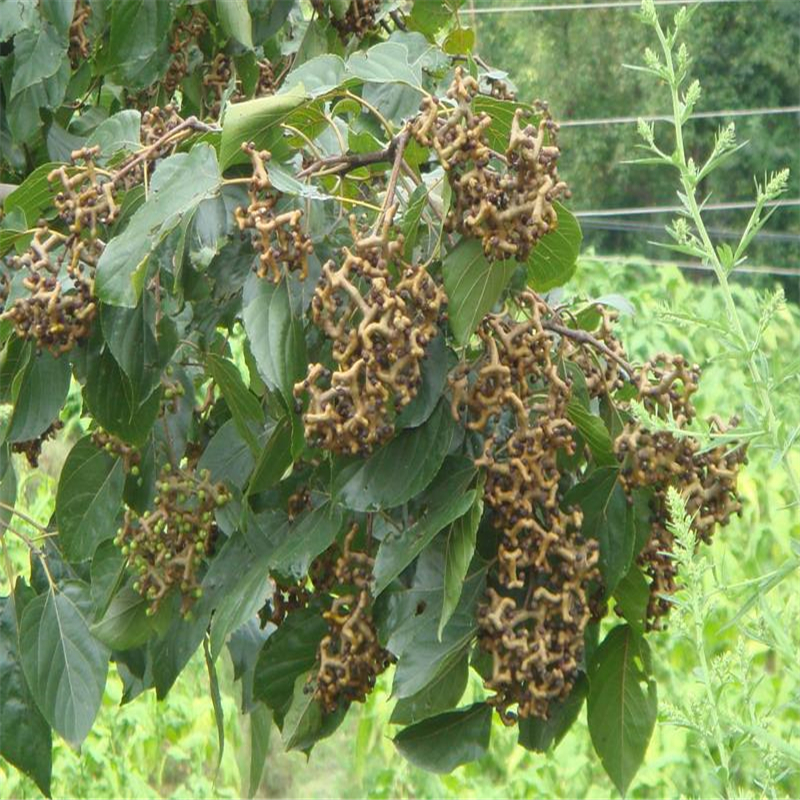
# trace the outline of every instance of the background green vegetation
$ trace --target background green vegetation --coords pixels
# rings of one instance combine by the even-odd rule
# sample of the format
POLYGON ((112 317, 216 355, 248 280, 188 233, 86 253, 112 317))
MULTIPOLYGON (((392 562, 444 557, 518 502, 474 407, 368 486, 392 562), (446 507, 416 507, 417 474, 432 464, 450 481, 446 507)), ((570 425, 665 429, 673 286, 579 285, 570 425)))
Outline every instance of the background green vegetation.
MULTIPOLYGON (((701 551, 713 565, 702 580, 706 598, 702 626, 718 711, 731 763, 731 788, 742 797, 800 797, 800 559, 800 509, 792 506, 784 472, 771 463, 772 454, 755 450, 741 482, 745 512, 701 551), (769 592, 767 578, 777 571, 787 576, 769 592)), ((332 738, 317 745, 307 766, 301 753, 285 754, 275 728, 258 797, 609 797, 615 792, 592 751, 583 723, 576 724, 554 753, 539 755, 515 747, 516 734, 496 720, 489 755, 444 777, 424 773, 398 758, 390 739, 390 672, 365 706, 358 709, 332 738)), ((220 664, 227 743, 219 771, 216 727, 207 695, 205 666, 199 653, 163 703, 157 703, 151 692, 120 708, 121 684, 112 671, 101 713, 78 758, 60 739, 55 740, 53 797, 239 797, 246 791, 249 740, 245 722, 240 722, 228 655, 220 664)), ((623 336, 634 359, 661 349, 682 353, 705 365, 698 411, 731 412, 743 403, 736 368, 725 359, 714 332, 688 331, 665 317, 665 306, 714 319, 724 314, 716 288, 689 281, 678 269, 631 264, 614 268, 586 258, 568 290, 594 297, 616 293, 628 299, 634 313, 622 317, 623 336)), ((715 796, 715 751, 706 747, 708 704, 698 681, 699 650, 684 638, 680 615, 673 615, 670 628, 651 638, 660 696, 660 721, 630 795, 634 797, 715 796)), ((51 514, 56 478, 69 444, 60 440, 46 445, 41 472, 27 474, 21 495, 28 513, 42 522, 51 514)), ((766 335, 767 358, 795 349, 800 337, 800 309, 788 304, 766 335)), ((34 786, 5 765, 0 765, 0 799, 39 796, 34 786)), ((739 285, 735 294, 749 326, 758 324, 757 289, 739 285)), ((26 557, 13 539, 8 541, 17 560, 26 557)), ((796 409, 786 408, 786 421, 796 420, 796 409)))

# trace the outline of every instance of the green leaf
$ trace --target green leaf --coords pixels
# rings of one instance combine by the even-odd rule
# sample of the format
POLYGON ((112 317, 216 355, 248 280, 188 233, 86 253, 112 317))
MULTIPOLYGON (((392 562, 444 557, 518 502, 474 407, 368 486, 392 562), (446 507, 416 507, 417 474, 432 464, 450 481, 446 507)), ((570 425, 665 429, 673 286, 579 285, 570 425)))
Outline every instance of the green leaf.
POLYGON ((130 383, 113 356, 107 349, 99 353, 90 353, 88 357, 88 366, 86 383, 84 389, 84 398, 88 409, 98 423, 110 433, 137 447, 142 446, 145 442, 159 413, 161 393, 158 389, 145 398, 132 395, 130 383))
POLYGON ((409 52, 405 46, 396 42, 382 42, 371 47, 365 51, 357 51, 351 54, 346 65, 348 75, 359 79, 367 83, 402 83, 421 90, 421 84, 420 75, 416 74, 409 64, 409 52))
POLYGON ((227 109, 224 117, 219 159, 220 167, 224 170, 242 156, 241 143, 253 141, 258 148, 265 146, 272 128, 284 120, 288 114, 310 100, 302 89, 296 87, 287 92, 244 102, 231 104, 227 109))
POLYGON ((598 416, 592 413, 580 403, 573 400, 567 405, 567 415, 587 443, 597 466, 608 467, 616 465, 617 461, 611 436, 603 420, 598 416))
POLYGON ((479 759, 486 753, 490 742, 492 707, 485 703, 477 703, 468 707, 429 718, 402 730, 393 740, 399 752, 415 766, 436 773, 448 773, 460 765, 479 759))
POLYGON ((248 443, 253 453, 258 454, 260 449, 256 435, 265 427, 265 416, 258 398, 247 388, 237 367, 230 361, 209 352, 206 356, 206 365, 209 373, 219 388, 230 410, 239 433, 248 443))
POLYGON ((635 631, 640 634, 645 633, 645 625, 650 597, 650 588, 646 577, 636 565, 632 565, 625 576, 618 584, 613 595, 617 605, 617 610, 635 631))
POLYGON ((582 234, 579 223, 572 213, 556 201, 554 205, 558 219, 558 225, 556 229, 547 233, 532 250, 527 262, 528 285, 538 292, 545 292, 564 284, 575 274, 582 238, 582 234))
MULTIPOLYGON (((375 580, 374 595, 379 595, 419 554, 441 530, 458 518, 467 513, 479 497, 474 489, 463 495, 448 496, 442 506, 430 508, 412 527, 398 533, 389 533, 380 544, 373 571, 375 580)), ((450 608, 448 616, 453 613, 450 608)))
POLYGON ((113 650, 126 650, 144 644, 153 632, 151 618, 146 614, 150 603, 131 587, 123 587, 114 597, 101 620, 91 626, 91 632, 98 640, 113 650))
POLYGON ((76 443, 68 455, 60 476, 56 498, 56 521, 59 532, 59 539, 68 560, 75 562, 90 559, 101 542, 114 537, 116 532, 116 520, 121 504, 124 485, 123 465, 119 458, 113 458, 93 444, 91 436, 85 436, 76 443))
POLYGON ((131 383, 133 392, 137 397, 146 398, 160 383, 160 368, 159 345, 150 319, 148 298, 145 294, 135 308, 129 308, 105 305, 101 307, 100 317, 104 337, 113 356, 131 383))
POLYGON ((217 0, 216 5, 217 14, 223 30, 227 35, 231 36, 248 49, 253 49, 252 24, 247 0, 217 0))
POLYGON ((144 285, 149 257, 166 236, 191 214, 202 201, 217 194, 221 185, 221 175, 213 148, 201 142, 188 153, 179 153, 162 160, 153 176, 147 201, 139 207, 124 230, 110 240, 98 262, 95 287, 98 298, 111 305, 136 306, 144 285))
POLYGON ((542 719, 535 717, 520 719, 518 724, 519 730, 518 741, 519 745, 529 750, 543 753, 558 745, 578 717, 589 689, 589 684, 585 675, 581 674, 567 697, 560 701, 550 701, 548 719, 542 719))
POLYGON ((55 190, 47 179, 50 173, 61 165, 54 162, 43 164, 31 172, 19 186, 5 198, 4 209, 8 215, 15 209, 21 210, 28 225, 32 227, 44 214, 45 210, 52 206, 55 190))
POLYGON ((272 716, 269 710, 262 704, 258 704, 249 716, 250 722, 250 754, 248 788, 248 798, 253 798, 258 791, 267 760, 272 723, 272 716))
POLYGON ((600 566, 604 579, 607 597, 611 595, 619 582, 628 570, 633 558, 635 538, 635 529, 625 493, 618 479, 617 468, 604 467, 594 471, 589 478, 568 491, 562 504, 565 508, 577 504, 584 514, 582 531, 583 535, 597 540, 600 547, 600 566))
POLYGON ((9 98, 9 102, 25 90, 38 85, 57 74, 61 68, 65 57, 68 43, 55 27, 47 22, 43 22, 39 28, 22 31, 14 38, 14 67, 9 98))
POLYGON ((290 526, 284 540, 270 556, 270 567, 281 574, 301 579, 307 575, 311 562, 331 545, 343 527, 345 519, 341 509, 329 501, 305 514, 290 526))
POLYGON ((20 651, 25 675, 36 703, 51 726, 73 745, 79 745, 90 731, 102 700, 108 667, 108 655, 93 638, 82 615, 66 594, 50 590, 45 594, 39 595, 28 604, 23 613, 20 628, 20 651))
POLYGON ((13 413, 6 439, 10 442, 19 442, 32 440, 41 434, 57 419, 66 399, 69 388, 70 376, 70 368, 67 359, 54 357, 46 350, 31 358, 22 374, 17 373, 14 380, 15 387, 17 387, 13 413))
POLYGON ((255 698, 262 701, 275 712, 276 719, 281 723, 291 704, 295 682, 298 677, 312 668, 317 658, 317 648, 328 627, 318 608, 312 607, 291 612, 278 629, 266 642, 256 664, 253 689, 255 698))
POLYGON ((482 489, 480 487, 475 494, 473 503, 467 513, 455 520, 447 531, 445 550, 444 595, 438 633, 440 639, 444 628, 458 605, 464 581, 474 554, 478 529, 483 511, 482 489))
POLYGON ((643 759, 655 725, 658 704, 656 684, 651 672, 651 659, 647 642, 628 625, 620 625, 611 631, 594 654, 589 674, 590 688, 588 699, 588 724, 593 744, 607 773, 621 794, 625 794, 643 759))
POLYGON ((216 774, 218 775, 224 753, 225 737, 224 714, 218 677, 214 661, 210 651, 208 637, 203 639, 203 646, 206 665, 209 678, 209 686, 217 731, 218 741, 218 757, 216 767, 216 774))
POLYGON ((525 112, 527 120, 537 125, 539 116, 531 105, 524 103, 518 103, 512 100, 502 100, 498 97, 492 97, 480 93, 473 101, 473 107, 476 114, 488 114, 492 121, 484 133, 488 146, 502 154, 508 147, 508 141, 511 136, 511 126, 514 120, 514 116, 520 108, 525 112))
POLYGON ((448 308, 448 319, 456 341, 460 344, 466 343, 483 318, 497 302, 517 266, 517 262, 512 260, 490 263, 485 256, 479 240, 464 238, 446 256, 443 263, 443 278, 449 301, 448 308))
POLYGON ((449 449, 453 434, 454 424, 448 403, 442 400, 428 420, 420 427, 403 431, 366 460, 358 459, 346 465, 334 476, 333 496, 347 508, 357 511, 363 511, 393 508, 405 502, 426 488, 439 470, 449 449))
POLYGON ((415 0, 410 15, 407 19, 408 28, 422 33, 430 40, 435 42, 435 34, 455 18, 453 12, 448 6, 446 0, 415 0))
POLYGON ((18 619, 24 611, 23 584, 18 580, 16 594, 0 599, 0 756, 35 781, 41 792, 49 798, 51 775, 51 729, 36 706, 24 676, 19 649, 18 619))
POLYGON ((455 28, 446 38, 443 44, 443 48, 444 52, 453 55, 463 54, 472 52, 475 44, 475 31, 469 28, 455 28))
POLYGON ((293 314, 286 280, 277 285, 259 278, 253 273, 245 284, 243 300, 243 318, 244 326, 260 376, 270 389, 279 391, 290 409, 294 406, 293 385, 305 376, 307 365, 306 349, 302 321, 293 314))
POLYGON ((248 487, 247 494, 255 494, 267 490, 279 482, 292 463, 292 419, 288 416, 283 416, 275 426, 265 446, 262 450, 251 477, 248 487))
POLYGON ((414 247, 416 243, 418 230, 422 214, 428 202, 428 191, 426 185, 422 184, 415 188, 408 200, 408 204, 401 221, 400 227, 404 240, 404 257, 408 262, 413 259, 414 247))
POLYGON ((99 124, 86 140, 85 147, 100 146, 101 162, 107 162, 112 155, 121 151, 132 153, 140 149, 141 112, 134 109, 125 109, 113 115, 99 124))
POLYGON ((295 750, 307 751, 318 741, 333 733, 344 718, 347 709, 343 706, 331 714, 325 714, 320 701, 314 697, 313 688, 308 682, 311 673, 307 672, 300 675, 295 681, 292 700, 282 725, 282 737, 286 751, 295 750))
POLYGON ((311 59, 305 62, 288 74, 281 89, 282 93, 292 90, 298 91, 311 98, 316 98, 339 87, 345 80, 346 71, 344 62, 339 56, 332 54, 324 54, 311 59))
POLYGON ((417 427, 425 422, 434 411, 444 390, 446 382, 451 352, 447 349, 443 335, 437 335, 428 346, 422 366, 422 381, 416 396, 401 412, 396 419, 395 424, 396 429, 417 427))
POLYGON ((244 487, 248 477, 253 469, 254 463, 253 455, 248 445, 238 432, 233 420, 227 420, 212 438, 202 455, 198 464, 198 469, 209 469, 211 480, 226 482, 240 488, 244 487))
POLYGON ((468 653, 464 653, 462 657, 441 673, 439 677, 415 695, 398 700, 390 719, 391 724, 410 725, 455 707, 462 697, 468 681, 469 665, 468 653))

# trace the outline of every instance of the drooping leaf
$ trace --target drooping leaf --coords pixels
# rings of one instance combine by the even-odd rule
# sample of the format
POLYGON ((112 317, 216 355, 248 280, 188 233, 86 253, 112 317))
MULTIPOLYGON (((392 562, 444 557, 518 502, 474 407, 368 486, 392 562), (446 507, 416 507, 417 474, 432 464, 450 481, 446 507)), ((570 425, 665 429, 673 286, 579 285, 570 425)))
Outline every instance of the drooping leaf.
POLYGON ((220 390, 233 416, 234 422, 240 435, 246 440, 255 455, 260 451, 256 435, 264 428, 265 420, 264 412, 258 399, 245 385, 240 372, 232 362, 209 352, 205 358, 208 371, 220 390))
POLYGON ((344 82, 346 73, 344 61, 336 54, 324 54, 308 60, 289 73, 281 89, 282 92, 288 92, 294 89, 312 98, 318 97, 338 87, 344 82))
POLYGON ((108 304, 131 307, 136 306, 144 286, 149 257, 168 234, 191 215, 192 211, 204 200, 217 194, 221 185, 221 174, 213 148, 201 142, 188 153, 178 153, 163 160, 153 176, 147 201, 136 211, 125 229, 109 241, 97 264, 95 289, 99 298, 108 304))
POLYGON ((514 260, 490 263, 485 256, 479 240, 464 238, 445 256, 443 263, 443 278, 448 297, 448 318, 451 329, 458 343, 465 344, 476 329, 480 322, 496 303, 518 265, 514 260))
POLYGON ((203 639, 205 661, 209 678, 209 686, 217 731, 218 741, 218 757, 216 767, 217 774, 221 765, 224 753, 225 737, 224 714, 218 676, 214 660, 211 655, 208 638, 203 639))
POLYGON ((406 84, 414 88, 421 89, 421 81, 420 76, 409 64, 409 52, 405 46, 396 42, 381 42, 364 51, 356 51, 348 58, 346 66, 348 75, 370 83, 401 83, 406 84))
POLYGON ((64 404, 69 387, 70 375, 69 362, 64 358, 55 358, 49 352, 45 351, 32 357, 22 373, 15 376, 13 389, 16 393, 13 413, 6 438, 10 442, 20 442, 34 439, 44 432, 57 418, 64 404))
POLYGON ((329 547, 342 529, 345 520, 341 508, 329 502, 305 514, 289 527, 285 539, 272 554, 269 560, 272 568, 279 573, 300 579, 307 574, 312 561, 329 547))
POLYGON ((35 703, 24 676, 20 653, 19 625, 18 620, 30 598, 24 596, 22 583, 18 582, 15 594, 4 598, 0 598, 0 756, 35 781, 42 793, 50 797, 51 763, 51 730, 35 703))
POLYGON ((256 664, 253 688, 255 698, 264 702, 274 713, 278 721, 282 722, 291 704, 296 680, 313 666, 316 660, 318 644, 327 630, 327 625, 317 608, 306 608, 290 613, 275 633, 266 641, 256 664))
POLYGON ((241 157, 241 143, 253 141, 258 149, 267 144, 271 129, 285 119, 288 114, 310 100, 302 89, 297 87, 287 92, 244 102, 231 104, 226 111, 222 132, 219 161, 221 169, 225 169, 241 157))
POLYGON ((448 404, 441 400, 436 409, 427 421, 419 427, 402 431, 391 441, 365 460, 358 460, 344 466, 334 478, 334 497, 347 508, 358 511, 393 508, 405 502, 426 488, 438 471, 450 447, 454 425, 448 404))
POLYGON ((278 483, 292 462, 292 420, 287 416, 283 416, 273 429, 264 447, 255 466, 248 488, 248 494, 255 494, 266 490, 278 483))
POLYGON ((68 559, 75 562, 90 559, 101 542, 113 538, 116 533, 116 519, 121 503, 124 485, 123 465, 119 458, 114 458, 94 445, 91 436, 85 436, 74 445, 65 462, 60 477, 56 498, 56 521, 59 532, 59 540, 68 559))
POLYGON ((268 708, 264 705, 259 703, 249 716, 250 722, 250 754, 248 788, 248 798, 253 798, 258 790, 267 760, 272 722, 272 716, 268 708))
POLYGON ((555 202, 554 207, 557 213, 558 225, 556 229, 547 233, 533 249, 527 261, 528 285, 538 292, 545 292, 562 285, 570 279, 575 271, 582 241, 582 232, 576 218, 561 203, 555 202))
POLYGON ((293 314, 288 289, 288 284, 285 280, 276 285, 251 274, 245 286, 243 304, 243 322, 260 375, 270 389, 280 391, 290 409, 294 406, 293 385, 305 376, 307 364, 306 350, 302 322, 293 314))
POLYGON ((440 335, 433 339, 427 348, 425 358, 422 365, 422 382, 416 396, 402 411, 398 416, 395 424, 396 428, 412 428, 422 424, 428 419, 435 409, 446 384, 450 353, 445 344, 444 337, 440 335))
MULTIPOLYGON (((454 494, 445 497, 440 505, 430 507, 413 526, 403 531, 388 534, 380 544, 373 571, 375 579, 374 595, 379 595, 419 554, 438 533, 463 515, 468 513, 477 500, 477 494, 474 489, 462 495, 454 494)), ((452 614, 453 609, 450 609, 448 615, 452 614)))
POLYGON ((108 667, 108 654, 91 635, 88 625, 76 606, 65 593, 50 590, 30 601, 23 612, 20 628, 20 652, 25 675, 35 701, 50 725, 68 741, 75 745, 80 744, 89 732, 101 704, 108 667))
POLYGON ((639 634, 643 634, 645 630, 645 625, 650 597, 650 588, 646 578, 641 569, 634 564, 628 571, 624 578, 617 584, 614 595, 618 610, 631 627, 639 634))
POLYGON ((537 752, 547 752, 551 747, 555 747, 561 741, 577 718, 588 693, 589 684, 585 675, 581 674, 567 697, 560 701, 550 701, 548 719, 541 719, 537 717, 530 717, 518 720, 519 729, 518 744, 526 749, 537 752))
POLYGON ((390 719, 391 724, 409 725, 453 708, 457 705, 463 695, 468 681, 469 665, 469 657, 465 652, 462 658, 453 662, 451 666, 444 670, 439 677, 418 693, 409 697, 398 700, 390 719))
POLYGON ((217 12, 224 32, 233 37, 248 49, 253 49, 252 24, 247 0, 223 0, 216 3, 217 12))
POLYGON ((642 762, 655 725, 657 713, 657 692, 655 680, 652 676, 650 652, 646 641, 628 625, 619 625, 611 631, 594 654, 589 672, 588 723, 592 741, 606 771, 620 792, 624 795, 642 762))
POLYGON ((578 505, 583 513, 583 535, 597 540, 600 547, 600 566, 603 574, 607 595, 611 594, 630 566, 633 558, 635 538, 635 529, 625 493, 618 479, 618 469, 609 467, 604 467, 594 471, 585 481, 573 487, 565 496, 562 506, 578 505))
POLYGON ((476 760, 485 754, 490 743, 492 707, 485 703, 477 703, 468 707, 431 717, 402 730, 393 740, 399 752, 414 765, 431 772, 448 773, 460 765, 476 760))
POLYGON ((92 635, 112 650, 126 650, 144 644, 153 632, 151 618, 146 614, 150 602, 130 587, 123 587, 114 597, 102 618, 91 627, 92 635))
POLYGON ((588 445, 597 466, 613 466, 617 464, 613 443, 611 436, 603 420, 598 416, 592 413, 580 403, 573 400, 567 405, 567 416, 583 437, 588 445))
POLYGON ((318 741, 334 732, 344 717, 345 708, 343 707, 330 714, 326 714, 319 699, 314 697, 313 686, 308 685, 309 673, 307 672, 298 676, 295 682, 291 703, 283 721, 281 731, 285 749, 307 751, 318 741))
POLYGON ((456 608, 461 595, 463 584, 475 551, 477 532, 483 512, 482 490, 478 490, 475 495, 473 503, 466 513, 452 522, 446 536, 445 552, 444 595, 438 633, 440 637, 443 630, 456 608))

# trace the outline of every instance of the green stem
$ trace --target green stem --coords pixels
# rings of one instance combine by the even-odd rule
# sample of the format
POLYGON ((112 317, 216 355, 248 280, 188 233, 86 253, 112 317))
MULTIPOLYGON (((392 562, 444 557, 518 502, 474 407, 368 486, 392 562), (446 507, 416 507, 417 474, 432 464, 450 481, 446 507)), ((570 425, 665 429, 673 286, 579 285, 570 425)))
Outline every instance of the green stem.
MULTIPOLYGON (((705 225, 696 197, 696 184, 687 162, 682 128, 683 122, 679 92, 679 84, 674 66, 671 47, 658 21, 655 26, 669 75, 673 120, 676 140, 677 168, 680 174, 681 185, 687 201, 689 211, 704 248, 706 262, 712 267, 720 287, 730 325, 746 354, 746 365, 758 397, 763 415, 774 446, 782 450, 777 439, 778 429, 774 408, 768 391, 759 374, 754 349, 748 346, 747 339, 729 283, 727 273, 720 261, 705 225)), ((800 481, 791 464, 788 448, 781 457, 796 500, 800 503, 800 481)))

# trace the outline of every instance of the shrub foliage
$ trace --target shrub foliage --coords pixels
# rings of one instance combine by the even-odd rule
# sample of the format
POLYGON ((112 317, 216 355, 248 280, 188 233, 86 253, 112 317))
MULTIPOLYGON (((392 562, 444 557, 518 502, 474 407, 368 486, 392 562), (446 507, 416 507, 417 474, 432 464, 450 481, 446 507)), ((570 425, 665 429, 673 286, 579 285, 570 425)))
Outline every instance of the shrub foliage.
POLYGON ((544 103, 523 103, 500 73, 471 53, 472 33, 460 25, 453 0, 381 3, 173 2, 40 0, 0 10, 3 169, 19 185, 6 196, 1 224, 0 525, 30 546, 30 576, 7 574, 13 592, 0 602, 0 754, 49 792, 51 730, 77 746, 91 729, 112 660, 125 682, 125 702, 152 688, 163 698, 198 647, 204 645, 214 703, 217 658, 227 647, 242 687, 242 711, 273 714, 287 748, 311 751, 393 664, 397 750, 414 763, 443 773, 486 752, 494 712, 519 729, 519 745, 541 751, 558 743, 588 698, 588 730, 602 764, 624 792, 642 759, 656 718, 657 698, 646 634, 663 623, 675 585, 666 490, 678 487, 704 541, 740 509, 735 479, 746 454, 727 421, 698 419, 692 403, 700 371, 680 356, 658 353, 644 363, 631 362, 616 332, 613 301, 561 304, 557 290, 574 272, 581 231, 564 203, 573 191, 558 176, 558 127, 544 103), (15 451, 35 462, 43 441, 54 433, 71 384, 79 384, 86 435, 74 443, 62 471, 53 520, 32 539, 15 524, 15 451), (484 699, 461 704, 470 668, 483 678, 484 699))

